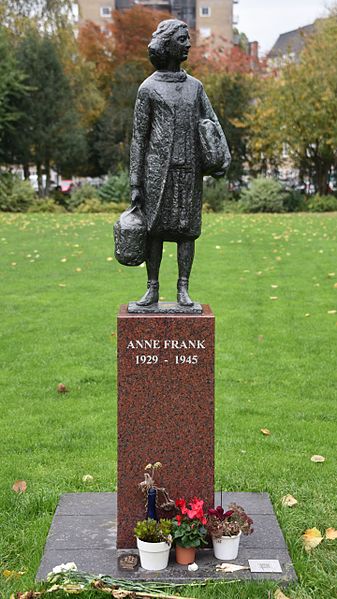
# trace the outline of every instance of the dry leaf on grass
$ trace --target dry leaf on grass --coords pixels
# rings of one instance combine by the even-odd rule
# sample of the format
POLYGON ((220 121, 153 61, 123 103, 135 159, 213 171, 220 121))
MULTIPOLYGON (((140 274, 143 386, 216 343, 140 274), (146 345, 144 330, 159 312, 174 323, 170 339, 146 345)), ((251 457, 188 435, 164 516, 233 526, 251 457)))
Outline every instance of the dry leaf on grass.
POLYGON ((315 548, 322 542, 323 538, 320 532, 317 528, 313 527, 315 528, 309 529, 308 528, 302 536, 302 538, 304 545, 305 550, 308 552, 315 548))
POLYGON ((82 482, 86 483, 90 483, 89 484, 93 482, 94 480, 93 476, 89 474, 87 474, 82 477, 82 482))
POLYGON ((18 480, 13 484, 12 489, 13 491, 17 493, 23 493, 25 492, 27 488, 27 484, 26 481, 22 480, 18 480))
POLYGON ((337 538, 337 530, 334 528, 330 528, 332 527, 328 528, 327 528, 325 532, 325 538, 328 540, 336 540, 337 538))
POLYGON ((275 590, 274 599, 289 599, 289 597, 284 594, 280 589, 275 590))
POLYGON ((272 433, 268 430, 270 429, 265 428, 261 428, 260 431, 264 436, 270 436, 271 434, 272 433))
POLYGON ((60 393, 66 393, 68 392, 68 388, 62 383, 60 383, 57 387, 57 392, 60 393))
POLYGON ((224 573, 231 573, 236 572, 242 570, 249 570, 249 567, 240 565, 237 565, 229 563, 223 563, 216 566, 216 571, 220 571, 224 573))
POLYGON ((284 496, 281 501, 283 507, 292 507, 297 504, 298 504, 298 502, 292 495, 288 494, 289 495, 284 496))
POLYGON ((318 455, 314 455, 311 457, 311 461, 315 463, 321 463, 325 462, 325 460, 326 458, 322 456, 318 455))

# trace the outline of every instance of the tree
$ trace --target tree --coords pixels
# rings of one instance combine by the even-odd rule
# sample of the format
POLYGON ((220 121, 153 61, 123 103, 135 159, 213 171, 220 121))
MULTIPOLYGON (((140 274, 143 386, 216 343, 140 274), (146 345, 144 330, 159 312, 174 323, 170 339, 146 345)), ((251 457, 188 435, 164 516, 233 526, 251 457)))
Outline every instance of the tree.
POLYGON ((0 148, 2 145, 3 137, 11 128, 20 115, 15 104, 17 99, 22 97, 26 90, 24 83, 24 75, 19 68, 11 42, 8 30, 4 27, 0 27, 0 53, 1 57, 0 68, 0 148))
POLYGON ((38 25, 41 30, 42 26, 46 31, 54 30, 64 26, 69 20, 72 13, 73 3, 71 0, 1 0, 0 9, 0 22, 8 26, 17 32, 21 32, 26 25, 28 21, 33 21, 38 25))
POLYGON ((153 32, 161 20, 171 18, 170 13, 156 11, 137 5, 124 11, 114 11, 111 22, 107 24, 103 32, 99 26, 91 22, 86 22, 79 31, 78 42, 80 52, 90 64, 94 64, 98 85, 108 99, 109 93, 110 95, 113 76, 116 69, 127 63, 138 63, 145 77, 154 70, 148 59, 147 47, 153 32))
POLYGON ((19 63, 30 89, 28 93, 20 99, 17 105, 21 115, 17 121, 14 130, 7 137, 7 155, 11 154, 12 162, 23 163, 27 175, 29 163, 33 162, 36 166, 40 193, 48 192, 51 166, 56 167, 59 171, 69 173, 78 167, 85 158, 85 139, 84 132, 80 125, 78 115, 76 111, 69 82, 65 74, 52 38, 45 34, 41 36, 36 29, 32 29, 19 43, 17 53, 19 63), (42 180, 43 169, 46 175, 46 189, 43 191, 42 180))
POLYGON ((336 66, 337 44, 337 20, 334 16, 319 23, 314 34, 308 38, 298 62, 289 62, 282 67, 275 78, 275 73, 262 83, 261 93, 252 109, 249 119, 251 138, 250 146, 252 158, 259 159, 259 162, 279 164, 281 155, 281 149, 283 142, 288 145, 293 161, 303 175, 309 176, 313 181, 318 192, 323 195, 327 192, 330 169, 336 165, 337 147, 337 70, 336 66))

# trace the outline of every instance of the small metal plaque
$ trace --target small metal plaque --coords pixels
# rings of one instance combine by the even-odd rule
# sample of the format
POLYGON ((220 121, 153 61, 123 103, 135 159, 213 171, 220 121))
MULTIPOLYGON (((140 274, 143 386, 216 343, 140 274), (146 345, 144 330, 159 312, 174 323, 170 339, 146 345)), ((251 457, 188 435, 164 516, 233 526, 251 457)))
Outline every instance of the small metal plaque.
POLYGON ((252 573, 282 573, 282 569, 279 560, 261 559, 259 560, 248 560, 250 569, 252 573))
POLYGON ((139 556, 136 554, 129 553, 131 554, 124 554, 118 557, 118 568, 123 571, 134 571, 138 570, 139 566, 139 556))

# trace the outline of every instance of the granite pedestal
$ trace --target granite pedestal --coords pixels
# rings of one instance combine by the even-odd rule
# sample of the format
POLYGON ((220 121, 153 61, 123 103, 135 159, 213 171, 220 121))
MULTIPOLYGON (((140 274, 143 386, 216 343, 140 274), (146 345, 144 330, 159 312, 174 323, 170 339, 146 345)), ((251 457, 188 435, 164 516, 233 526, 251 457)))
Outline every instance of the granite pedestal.
POLYGON ((214 317, 208 305, 203 307, 203 314, 181 314, 161 313, 133 314, 128 312, 126 306, 122 306, 118 318, 118 496, 117 519, 117 548, 129 548, 135 545, 133 530, 136 521, 145 518, 144 498, 137 485, 143 479, 144 467, 150 462, 162 462, 163 468, 156 475, 156 483, 165 487, 172 498, 200 496, 205 500, 206 507, 213 505, 214 483, 214 317))
MULTIPOLYGON (((212 550, 202 550, 197 553, 197 562, 200 568, 195 572, 188 572, 187 567, 176 565, 174 558, 174 550, 172 550, 168 568, 160 572, 147 572, 141 568, 133 572, 119 571, 117 559, 129 551, 116 549, 116 493, 70 493, 62 496, 54 516, 47 540, 44 553, 37 575, 37 580, 43 580, 54 567, 62 563, 75 562, 78 569, 95 575, 104 574, 117 578, 127 578, 145 581, 153 581, 157 580, 187 584, 192 581, 217 580, 277 580, 280 584, 297 581, 295 572, 281 531, 274 513, 269 497, 266 493, 223 493, 222 502, 226 508, 231 501, 242 505, 254 521, 254 533, 241 539, 238 557, 233 563, 248 566, 248 559, 270 559, 279 560, 282 569, 282 573, 266 573, 252 574, 248 569, 231 574, 223 574, 214 570, 220 562, 213 557, 212 550)), ((220 493, 216 493, 215 504, 220 504, 220 493)), ((134 548, 132 552, 137 553, 134 548)))

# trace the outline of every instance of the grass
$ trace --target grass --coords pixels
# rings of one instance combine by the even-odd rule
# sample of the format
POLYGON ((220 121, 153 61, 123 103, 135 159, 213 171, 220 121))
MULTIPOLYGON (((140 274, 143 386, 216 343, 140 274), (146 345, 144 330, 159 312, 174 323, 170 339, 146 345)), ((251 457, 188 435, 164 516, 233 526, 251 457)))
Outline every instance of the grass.
MULTIPOLYGON (((329 599, 337 596, 336 541, 325 541, 309 555, 303 550, 301 536, 307 528, 337 527, 336 492, 336 382, 337 313, 328 313, 337 309, 337 215, 298 214, 292 215, 205 215, 203 233, 198 243, 191 283, 191 296, 211 306, 216 316, 216 481, 226 490, 269 491, 300 581, 285 591, 291 599, 329 599), (294 509, 281 508, 281 498, 289 492, 300 502, 294 509), (309 460, 314 453, 326 456, 326 463, 316 465, 309 460), (262 426, 272 431, 268 438, 259 433, 262 426)), ((10 593, 32 588, 54 510, 62 492, 114 491, 116 480, 116 315, 120 305, 141 296, 145 286, 145 269, 120 267, 112 258, 112 215, 13 215, 0 215, 0 276, 1 280, 0 375, 1 462, 0 499, 0 596, 9 597, 10 593), (27 480, 27 492, 18 496, 10 489, 16 479, 27 480), (18 578, 2 576, 5 569, 27 572, 18 578), (62 396, 55 391, 60 381, 71 390, 62 396), (92 474, 94 481, 90 487, 81 481, 84 474, 92 474)), ((202 598, 267 599, 278 586, 272 583, 253 584, 233 583, 184 590, 184 594, 202 598)), ((176 276, 175 245, 166 243, 161 280, 161 296, 173 300, 176 276)))

